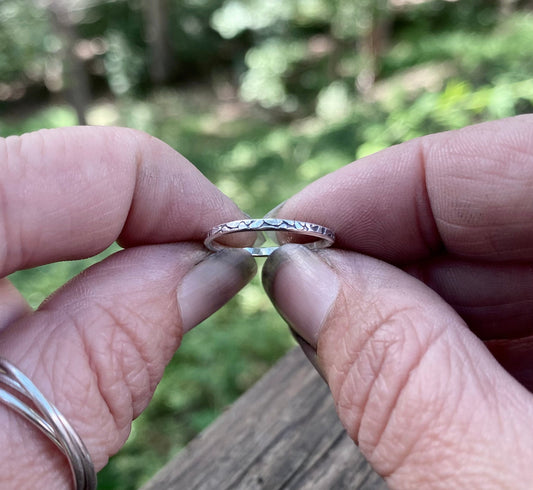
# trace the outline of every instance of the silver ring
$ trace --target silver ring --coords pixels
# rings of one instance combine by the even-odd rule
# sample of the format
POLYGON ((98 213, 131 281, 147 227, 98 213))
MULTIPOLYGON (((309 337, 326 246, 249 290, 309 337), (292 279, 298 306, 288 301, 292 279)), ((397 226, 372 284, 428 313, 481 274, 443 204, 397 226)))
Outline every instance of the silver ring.
POLYGON ((70 466, 76 490, 95 490, 97 482, 96 473, 88 451, 78 434, 56 407, 50 403, 31 381, 31 380, 12 364, 0 356, 0 382, 8 387, 11 391, 0 388, 0 401, 29 421, 48 437, 66 457, 70 466), (27 404, 26 400, 31 401, 31 405, 27 404), (20 399, 16 394, 21 395, 20 399))
MULTIPOLYGON (((282 219, 265 218, 263 219, 246 219, 224 223, 216 226, 209 231, 204 242, 205 247, 212 251, 216 251, 227 248, 234 248, 220 243, 219 239, 224 236, 229 234, 245 232, 256 232, 258 236, 252 247, 242 247, 255 257, 264 257, 268 256, 279 247, 280 243, 276 235, 268 235, 279 245, 271 247, 260 247, 265 241, 264 232, 272 231, 276 232, 281 231, 316 238, 317 240, 302 244, 312 250, 326 248, 332 245, 335 240, 335 233, 328 228, 317 224, 294 220, 282 219)), ((290 243, 290 239, 289 241, 283 243, 290 243)))

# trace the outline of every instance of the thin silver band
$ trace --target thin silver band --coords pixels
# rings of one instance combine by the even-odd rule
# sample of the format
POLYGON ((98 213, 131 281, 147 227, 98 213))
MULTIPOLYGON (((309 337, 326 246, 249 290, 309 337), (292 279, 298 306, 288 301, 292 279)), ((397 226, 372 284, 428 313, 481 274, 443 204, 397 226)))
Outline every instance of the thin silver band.
POLYGON ((10 392, 0 387, 0 401, 21 415, 35 426, 51 440, 66 457, 70 466, 76 490, 95 490, 97 481, 95 470, 88 451, 79 436, 71 425, 55 406, 50 403, 31 381, 31 380, 6 359, 0 357, 0 382, 12 390, 10 392), (31 405, 25 403, 25 399, 31 400, 31 405), (21 395, 20 399, 16 394, 21 395))
MULTIPOLYGON (((226 248, 233 248, 222 244, 218 241, 222 236, 230 234, 250 231, 258 233, 258 237, 253 246, 249 247, 242 247, 246 250, 253 256, 258 257, 267 257, 280 246, 266 247, 259 246, 265 241, 263 232, 274 231, 283 231, 317 238, 318 240, 303 244, 311 250, 326 248, 332 245, 335 240, 335 233, 327 227, 311 223, 294 220, 282 219, 265 218, 263 219, 246 219, 224 223, 216 226, 209 231, 203 245, 211 251, 217 251, 226 248)), ((272 237, 277 242, 277 236, 272 237)))

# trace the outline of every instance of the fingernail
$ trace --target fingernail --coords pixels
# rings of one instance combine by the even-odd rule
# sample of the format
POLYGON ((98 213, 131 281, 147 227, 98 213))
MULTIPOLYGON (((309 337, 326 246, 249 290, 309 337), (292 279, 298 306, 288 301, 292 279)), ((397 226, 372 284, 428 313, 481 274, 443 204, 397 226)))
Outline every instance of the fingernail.
POLYGON ((316 349, 319 333, 337 297, 340 287, 339 279, 333 269, 320 259, 317 252, 313 252, 301 245, 290 244, 281 247, 271 255, 264 265, 262 278, 265 289, 278 311, 294 330, 299 335, 310 345, 316 349))
POLYGON ((225 249, 210 255, 193 267, 183 278, 177 290, 178 302, 181 315, 183 333, 187 332, 220 308, 251 280, 257 270, 256 262, 247 251, 236 249, 225 249))
POLYGON ((278 213, 283 206, 287 201, 287 199, 279 204, 267 213, 265 214, 264 218, 276 218, 278 213))

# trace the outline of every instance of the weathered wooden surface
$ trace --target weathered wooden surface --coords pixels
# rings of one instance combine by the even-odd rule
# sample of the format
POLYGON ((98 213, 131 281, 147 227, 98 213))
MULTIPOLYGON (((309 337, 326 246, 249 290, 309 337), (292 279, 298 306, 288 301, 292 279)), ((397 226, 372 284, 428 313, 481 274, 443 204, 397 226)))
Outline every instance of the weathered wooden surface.
POLYGON ((346 433, 338 420, 328 388, 298 348, 288 354, 226 412, 192 442, 173 460, 168 463, 142 490, 182 489, 191 490, 229 489, 264 490, 341 490, 345 489, 386 490, 386 484, 370 467, 346 433))

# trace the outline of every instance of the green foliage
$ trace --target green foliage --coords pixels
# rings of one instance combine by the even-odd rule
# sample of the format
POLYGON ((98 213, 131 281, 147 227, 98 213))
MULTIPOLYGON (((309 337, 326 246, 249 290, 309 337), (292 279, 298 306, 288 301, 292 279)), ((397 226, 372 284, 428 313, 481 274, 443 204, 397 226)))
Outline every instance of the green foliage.
POLYGON ((276 107, 287 113, 309 114, 315 111, 322 113, 333 110, 331 103, 346 107, 348 98, 358 98, 361 73, 370 66, 378 80, 387 78, 406 69, 422 63, 451 60, 461 74, 478 83, 490 83, 505 70, 517 80, 529 74, 530 61, 529 42, 533 31, 531 17, 523 15, 499 23, 497 3, 483 1, 459 2, 429 1, 415 7, 395 10, 387 6, 387 1, 351 0, 314 0, 310 2, 285 2, 278 0, 263 2, 255 0, 227 0, 213 15, 212 24, 223 37, 231 37, 252 31, 255 39, 254 45, 247 52, 241 86, 241 95, 245 100, 257 102, 266 108, 276 107), (391 45, 385 50, 378 45, 387 43, 391 45), (384 38, 376 41, 375 34, 384 38))
POLYGON ((107 48, 104 57, 104 65, 106 69, 108 83, 111 90, 114 94, 119 95, 127 93, 138 83, 142 73, 143 68, 142 59, 135 50, 135 47, 130 44, 122 32, 113 30, 108 32, 106 38, 107 48))
POLYGON ((60 45, 51 32, 46 14, 43 10, 35 8, 28 8, 27 2, 16 0, 1 0, 0 5, 0 62, 0 83, 12 82, 21 78, 26 79, 42 79, 45 63, 50 60, 50 56, 58 51, 60 45))
POLYGON ((27 117, 22 118, 16 117, 10 117, 5 120, 0 119, 0 137, 4 137, 15 134, 22 134, 28 132, 36 131, 43 128, 49 128, 75 125, 77 121, 75 112, 70 106, 62 105, 54 105, 45 108, 39 111, 36 111, 27 117))
POLYGON ((283 80, 284 75, 291 66, 305 58, 306 54, 306 48, 304 43, 300 41, 284 42, 279 39, 273 38, 249 50, 246 55, 246 62, 248 69, 243 78, 241 86, 241 94, 245 101, 256 101, 266 108, 271 108, 277 106, 291 107, 291 100, 288 95, 283 80))

